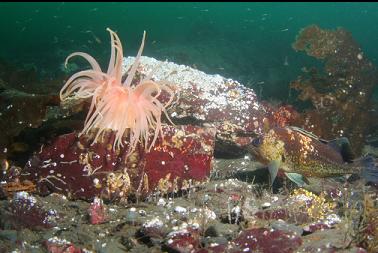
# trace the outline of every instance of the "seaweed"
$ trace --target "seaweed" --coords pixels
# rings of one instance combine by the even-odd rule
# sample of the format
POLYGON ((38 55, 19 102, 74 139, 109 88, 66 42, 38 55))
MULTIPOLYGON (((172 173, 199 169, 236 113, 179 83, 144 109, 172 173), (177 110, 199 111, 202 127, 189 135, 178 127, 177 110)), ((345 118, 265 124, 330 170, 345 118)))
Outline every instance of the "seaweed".
POLYGON ((338 28, 334 30, 323 29, 315 25, 310 25, 300 31, 296 39, 292 46, 297 51, 303 51, 308 55, 320 60, 324 63, 324 68, 322 71, 314 68, 308 69, 304 67, 304 74, 291 83, 290 86, 299 92, 298 99, 304 101, 311 101, 312 107, 306 109, 296 123, 306 129, 324 138, 331 139, 340 136, 344 136, 348 137, 352 145, 355 154, 360 154, 366 138, 377 126, 377 122, 374 122, 377 113, 373 110, 374 104, 372 94, 378 77, 376 68, 372 63, 364 54, 358 43, 354 40, 351 33, 342 28, 338 28))

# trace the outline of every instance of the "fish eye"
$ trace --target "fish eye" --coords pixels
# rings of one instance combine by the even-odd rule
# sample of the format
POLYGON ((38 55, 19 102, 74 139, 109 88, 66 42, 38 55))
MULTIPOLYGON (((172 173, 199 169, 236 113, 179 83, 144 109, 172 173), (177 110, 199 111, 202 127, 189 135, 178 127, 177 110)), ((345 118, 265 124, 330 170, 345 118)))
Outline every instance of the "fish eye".
POLYGON ((262 137, 258 137, 258 138, 253 139, 252 144, 253 146, 258 147, 261 145, 263 140, 262 141, 262 137))

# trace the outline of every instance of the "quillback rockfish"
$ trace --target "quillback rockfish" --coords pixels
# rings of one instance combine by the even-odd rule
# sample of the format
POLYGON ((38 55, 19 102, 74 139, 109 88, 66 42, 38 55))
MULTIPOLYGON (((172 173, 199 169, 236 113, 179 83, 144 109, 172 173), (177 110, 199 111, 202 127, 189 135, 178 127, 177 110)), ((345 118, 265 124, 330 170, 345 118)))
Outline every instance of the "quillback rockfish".
POLYGON ((295 127, 276 127, 257 137, 249 144, 248 149, 255 158, 263 164, 268 166, 272 184, 277 175, 278 169, 282 169, 288 178, 300 186, 302 186, 308 183, 307 177, 327 177, 338 176, 348 174, 360 174, 365 180, 376 183, 378 182, 378 171, 376 159, 371 156, 367 156, 357 159, 353 159, 353 156, 348 139, 344 137, 329 141, 324 140, 302 129, 295 127))

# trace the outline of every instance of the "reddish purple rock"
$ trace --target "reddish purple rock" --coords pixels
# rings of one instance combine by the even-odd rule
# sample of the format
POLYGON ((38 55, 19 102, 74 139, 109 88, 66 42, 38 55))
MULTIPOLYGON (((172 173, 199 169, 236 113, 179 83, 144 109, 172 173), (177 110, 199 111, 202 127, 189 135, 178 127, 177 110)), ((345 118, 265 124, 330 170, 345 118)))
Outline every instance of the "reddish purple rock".
POLYGON ((263 228, 256 228, 247 230, 241 232, 238 237, 233 240, 227 245, 216 245, 212 246, 196 251, 196 253, 219 253, 223 252, 236 253, 254 252, 269 253, 274 253, 278 252, 283 253, 289 253, 293 252, 300 247, 302 243, 302 239, 298 236, 293 233, 280 230, 276 230, 263 228))
POLYGON ((72 243, 63 239, 63 240, 56 237, 52 238, 49 238, 51 239, 45 241, 44 244, 47 250, 47 252, 52 253, 80 253, 84 252, 81 248, 77 247, 72 243))
POLYGON ((288 232, 279 230, 271 230, 264 228, 257 228, 243 231, 237 238, 232 241, 233 247, 233 253, 240 252, 251 252, 274 253, 278 252, 285 253, 290 253, 295 251, 302 243, 301 238, 293 233, 288 232))
POLYGON ((102 200, 98 198, 94 198, 94 199, 90 206, 88 210, 89 219, 91 224, 94 225, 103 223, 107 221, 108 220, 108 216, 106 208, 104 205, 102 200))
POLYGON ((168 235, 168 239, 165 245, 171 251, 173 251, 181 253, 189 253, 194 252, 200 248, 200 242, 199 237, 200 239, 199 231, 191 228, 187 228, 187 229, 180 230, 178 231, 172 232, 168 235))
POLYGON ((10 216, 8 222, 17 229, 22 228, 37 229, 54 227, 59 218, 57 211, 53 209, 48 209, 44 207, 42 203, 40 203, 36 197, 30 195, 26 192, 17 192, 14 196, 9 205, 10 216))
POLYGON ((223 253, 228 251, 226 251, 227 249, 227 245, 226 245, 220 244, 222 245, 211 246, 197 250, 195 253, 223 253))
POLYGON ((115 151, 110 143, 114 141, 114 133, 110 132, 105 135, 102 141, 92 145, 92 136, 83 136, 79 137, 74 133, 59 136, 53 143, 42 147, 39 153, 30 159, 23 170, 21 180, 29 180, 37 183, 38 193, 47 194, 53 192, 61 193, 73 198, 92 199, 96 196, 101 196, 107 199, 125 199, 130 193, 140 197, 144 197, 153 192, 157 191, 161 193, 176 192, 182 188, 206 181, 209 176, 212 166, 215 132, 213 128, 204 128, 188 125, 175 127, 167 126, 163 128, 164 138, 158 138, 154 147, 150 152, 146 152, 140 146, 134 151, 128 155, 128 146, 115 151))
POLYGON ((160 245, 168 231, 167 232, 167 227, 165 227, 163 221, 158 218, 155 218, 143 224, 137 233, 137 237, 142 241, 148 244, 149 243, 155 243, 160 245))
POLYGON ((310 224, 306 226, 303 228, 304 232, 308 233, 312 233, 319 230, 330 229, 331 227, 330 225, 323 223, 313 223, 315 224, 310 224))

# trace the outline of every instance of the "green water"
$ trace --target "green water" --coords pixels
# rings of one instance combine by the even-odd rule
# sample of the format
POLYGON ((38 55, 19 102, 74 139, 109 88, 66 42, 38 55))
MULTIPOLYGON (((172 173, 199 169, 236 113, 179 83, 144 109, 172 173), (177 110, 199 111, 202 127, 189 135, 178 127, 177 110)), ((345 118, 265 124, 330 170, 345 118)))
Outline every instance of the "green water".
POLYGON ((21 66, 35 66, 42 75, 53 75, 59 71, 66 56, 73 51, 83 51, 92 55, 105 66, 108 60, 110 49, 110 41, 106 26, 117 31, 123 43, 125 55, 135 55, 144 30, 148 31, 144 55, 194 66, 208 73, 217 73, 237 80, 256 89, 263 97, 288 97, 288 83, 297 77, 302 67, 315 64, 315 60, 301 53, 296 52, 290 47, 300 29, 311 24, 317 24, 323 28, 343 27, 351 32, 367 56, 378 66, 378 3, 372 3, 65 3, 0 3, 0 26, 1 38, 0 57, 21 66))

